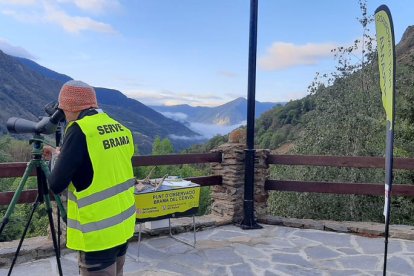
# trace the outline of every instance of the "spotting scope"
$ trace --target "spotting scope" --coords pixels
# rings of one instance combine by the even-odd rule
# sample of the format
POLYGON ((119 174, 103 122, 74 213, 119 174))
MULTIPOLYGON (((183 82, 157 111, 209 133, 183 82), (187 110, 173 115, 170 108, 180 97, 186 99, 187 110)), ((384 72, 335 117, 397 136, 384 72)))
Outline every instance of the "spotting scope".
POLYGON ((51 102, 45 106, 45 110, 49 117, 40 117, 40 121, 36 122, 21 118, 16 117, 12 117, 8 119, 6 125, 9 132, 12 133, 22 134, 25 133, 46 134, 50 134, 55 133, 57 127, 59 122, 64 121, 65 117, 63 110, 59 109, 57 102, 51 102))

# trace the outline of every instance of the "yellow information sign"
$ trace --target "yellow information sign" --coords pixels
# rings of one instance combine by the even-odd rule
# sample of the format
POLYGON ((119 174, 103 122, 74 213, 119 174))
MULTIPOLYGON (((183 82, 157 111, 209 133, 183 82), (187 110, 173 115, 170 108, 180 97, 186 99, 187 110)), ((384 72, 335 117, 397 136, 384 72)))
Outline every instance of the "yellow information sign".
POLYGON ((165 190, 140 193, 135 194, 136 214, 136 218, 139 220, 162 218, 174 214, 184 213, 192 209, 195 209, 199 207, 200 190, 200 186, 196 185, 188 188, 173 188, 165 190))

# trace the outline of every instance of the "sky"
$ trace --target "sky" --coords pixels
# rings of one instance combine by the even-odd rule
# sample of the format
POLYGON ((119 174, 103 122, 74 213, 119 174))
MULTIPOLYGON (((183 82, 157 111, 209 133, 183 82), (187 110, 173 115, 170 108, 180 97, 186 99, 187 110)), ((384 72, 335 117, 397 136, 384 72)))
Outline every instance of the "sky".
MULTIPOLYGON (((29 58, 43 66, 94 86, 116 89, 130 97, 149 105, 160 105, 189 104, 195 106, 216 106, 240 97, 247 97, 249 18, 250 0, 131 0, 0 0, 0 49, 9 54, 29 58)), ((363 31, 357 19, 361 16, 358 0, 259 0, 257 49, 256 100, 263 102, 284 102, 301 98, 307 95, 307 88, 317 73, 328 73, 334 71, 335 60, 330 50, 338 46, 347 46, 362 36, 363 31)), ((414 0, 367 0, 368 14, 373 14, 378 5, 385 4, 390 8, 394 23, 395 39, 398 44, 407 26, 414 25, 414 0)), ((370 25, 371 33, 375 33, 375 25, 370 25)))

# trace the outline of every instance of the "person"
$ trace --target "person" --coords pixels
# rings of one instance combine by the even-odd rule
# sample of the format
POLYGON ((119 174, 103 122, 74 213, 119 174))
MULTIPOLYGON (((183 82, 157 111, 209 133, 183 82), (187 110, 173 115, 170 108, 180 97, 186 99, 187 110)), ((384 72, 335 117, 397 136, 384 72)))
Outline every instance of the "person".
MULTIPOLYGON (((68 187, 67 222, 67 248, 79 251, 79 269, 81 275, 122 275, 127 247, 127 242, 133 235, 135 227, 135 221, 134 178, 131 160, 134 152, 134 145, 131 131, 99 109, 94 88, 81 81, 72 80, 65 83, 60 90, 58 101, 59 107, 65 114, 67 125, 62 147, 53 153, 58 155, 51 173, 48 178, 49 188, 56 194, 62 193, 68 187)), ((53 150, 49 147, 45 152, 45 156, 50 156, 53 150)))

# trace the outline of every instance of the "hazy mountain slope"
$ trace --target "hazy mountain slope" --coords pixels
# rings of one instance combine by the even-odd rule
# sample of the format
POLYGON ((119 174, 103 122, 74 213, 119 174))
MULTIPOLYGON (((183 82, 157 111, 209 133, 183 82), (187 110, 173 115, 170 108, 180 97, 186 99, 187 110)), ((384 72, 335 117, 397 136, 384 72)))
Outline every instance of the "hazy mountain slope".
MULTIPOLYGON (((188 105, 162 106, 153 106, 154 109, 163 113, 167 112, 172 113, 182 113, 186 115, 185 120, 189 122, 195 122, 208 124, 227 125, 235 125, 247 120, 247 100, 241 97, 217 107, 192 107, 188 105)), ((256 119, 264 112, 269 110, 275 106, 285 104, 283 103, 274 103, 260 102, 256 101, 255 110, 256 119)), ((170 114, 171 117, 174 114, 170 114)))
POLYGON ((63 83, 73 79, 68 76, 63 74, 61 74, 56 72, 38 64, 35 62, 29 59, 18 57, 13 57, 16 59, 21 63, 25 65, 28 68, 44 76, 44 77, 59 81, 63 83))
POLYGON ((0 100, 1 104, 0 113, 0 128, 3 133, 7 132, 5 125, 6 120, 12 116, 24 117, 25 119, 36 120, 38 116, 45 115, 43 108, 45 104, 57 98, 59 90, 61 86, 61 82, 49 79, 33 71, 28 69, 16 59, 9 56, 0 51, 0 100))
MULTIPOLYGON (((7 133, 5 123, 9 117, 14 116, 36 121, 38 116, 45 116, 44 107, 48 102, 56 100, 62 84, 71 78, 65 75, 55 72, 36 63, 30 60, 9 56, 0 51, 0 99, 1 103, 0 116, 0 132, 7 133)), ((180 123, 165 117, 148 107, 138 101, 128 98, 120 92, 116 90, 103 88, 96 88, 98 101, 102 108, 111 115, 132 129, 134 133, 136 143, 138 143, 140 153, 150 153, 152 142, 156 136, 160 136, 161 138, 174 136, 189 137, 198 137, 198 134, 188 128, 180 123)), ((176 150, 180 150, 199 140, 171 140, 176 150)))
POLYGON ((159 135, 157 136, 165 137, 170 134, 174 134, 180 136, 195 136, 196 134, 183 125, 162 115, 138 101, 127 97, 117 90, 102 88, 96 88, 97 95, 99 104, 104 105, 106 110, 117 110, 116 115, 113 116, 119 116, 120 120, 125 121, 131 127, 137 131, 150 133, 154 136, 159 135))

